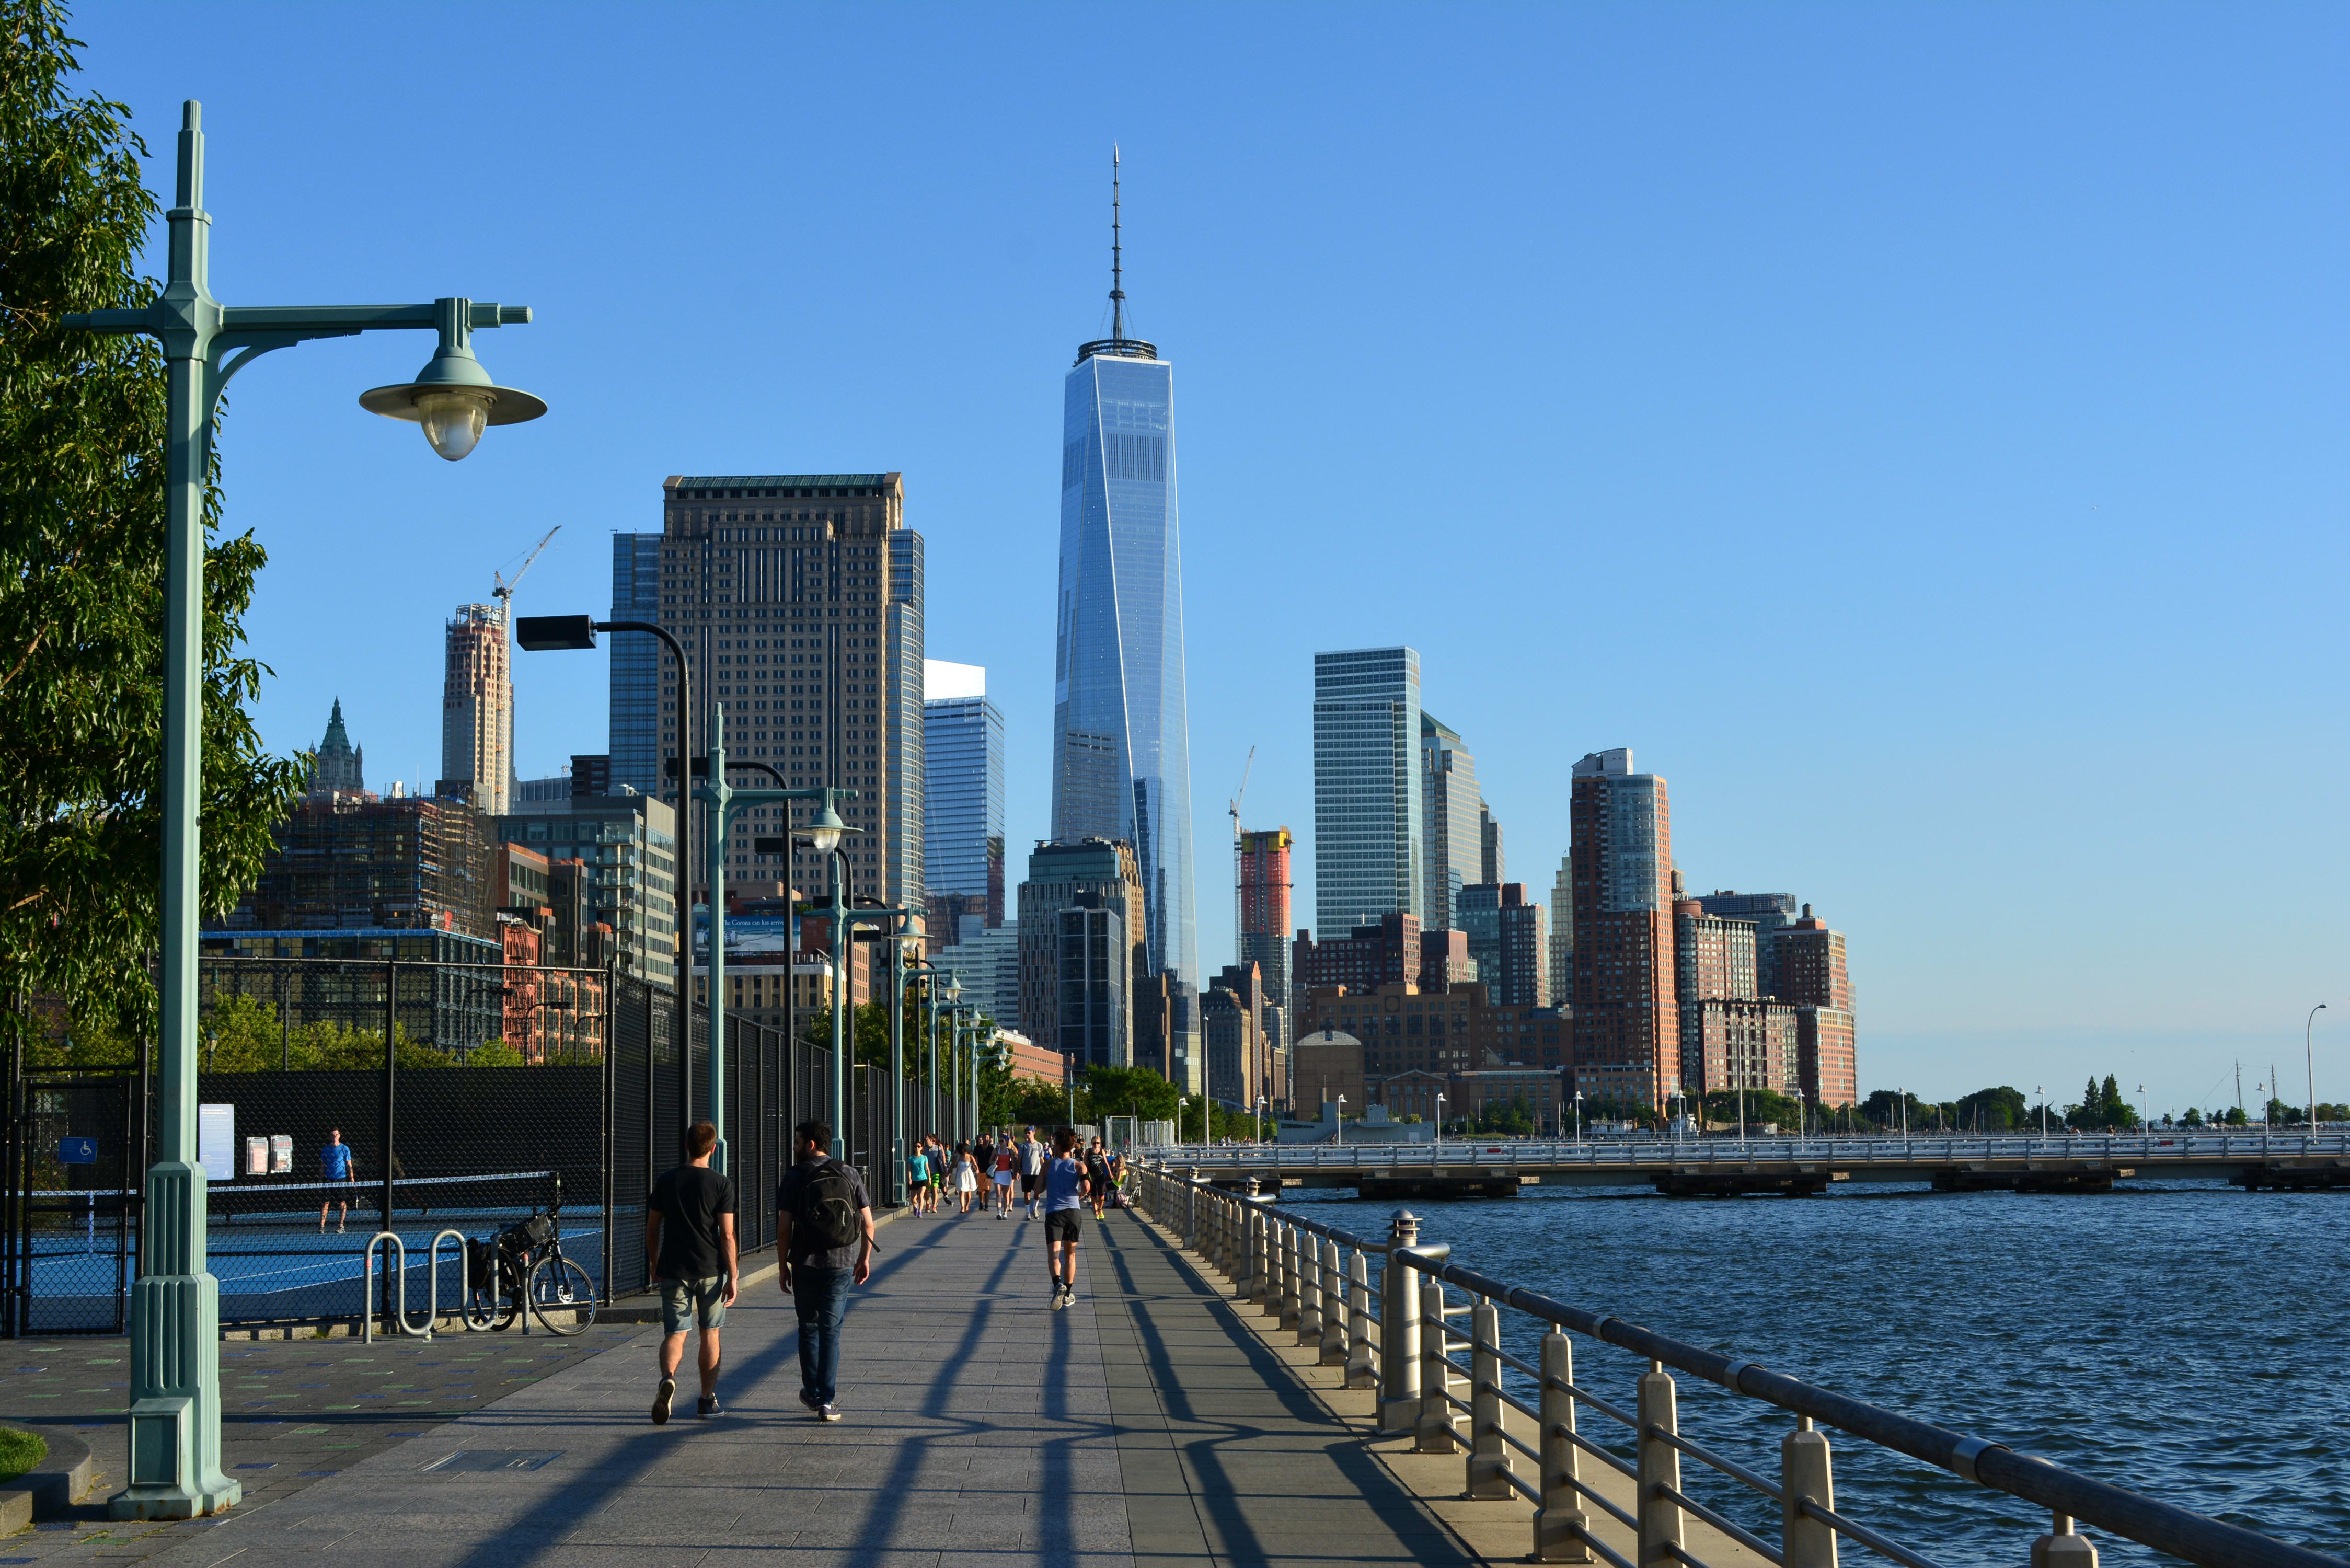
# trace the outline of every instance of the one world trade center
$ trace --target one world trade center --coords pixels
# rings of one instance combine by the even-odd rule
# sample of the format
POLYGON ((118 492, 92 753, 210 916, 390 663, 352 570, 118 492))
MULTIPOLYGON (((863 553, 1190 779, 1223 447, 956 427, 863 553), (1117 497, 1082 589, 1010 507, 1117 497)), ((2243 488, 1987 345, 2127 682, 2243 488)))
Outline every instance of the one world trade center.
POLYGON ((1095 835, 1132 845, 1143 886, 1149 972, 1170 975, 1174 1053, 1195 1073, 1199 1060, 1192 1007, 1199 983, 1189 778, 1182 597, 1172 410, 1172 369, 1152 344, 1127 336, 1114 171, 1112 329, 1109 337, 1083 344, 1066 379, 1056 638, 1053 833, 1063 843, 1095 835))

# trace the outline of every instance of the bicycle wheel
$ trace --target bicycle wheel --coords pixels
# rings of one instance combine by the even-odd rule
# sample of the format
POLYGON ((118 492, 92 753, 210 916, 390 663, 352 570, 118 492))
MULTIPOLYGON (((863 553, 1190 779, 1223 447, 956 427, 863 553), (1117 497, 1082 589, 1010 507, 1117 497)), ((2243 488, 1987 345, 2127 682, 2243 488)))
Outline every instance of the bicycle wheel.
POLYGON ((529 1307, 546 1328, 560 1335, 577 1335, 594 1322, 597 1303, 593 1285, 582 1266, 556 1253, 540 1260, 529 1276, 527 1295, 529 1307))
POLYGON ((465 1298, 463 1314, 469 1330, 500 1332, 512 1325, 518 1315, 521 1293, 519 1272, 510 1259, 501 1256, 493 1265, 487 1279, 469 1279, 470 1289, 465 1298))

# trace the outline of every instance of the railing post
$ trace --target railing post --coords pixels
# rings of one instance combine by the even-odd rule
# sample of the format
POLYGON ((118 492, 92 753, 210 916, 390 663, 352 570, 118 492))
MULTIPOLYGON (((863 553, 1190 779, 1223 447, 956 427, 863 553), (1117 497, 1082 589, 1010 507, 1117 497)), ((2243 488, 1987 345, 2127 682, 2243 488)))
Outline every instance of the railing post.
POLYGON ((1671 1550, 1683 1544, 1681 1509, 1659 1489, 1679 1490, 1679 1451, 1656 1434, 1677 1434, 1676 1387, 1659 1362, 1652 1360, 1650 1370, 1638 1383, 1638 1518, 1639 1521, 1637 1563, 1641 1568, 1653 1564, 1665 1568, 1678 1562, 1671 1550))
POLYGON ((1197 1250, 1198 1245, 1198 1169, 1194 1167, 1187 1168, 1186 1200, 1184 1231, 1185 1246, 1197 1250))
POLYGON ((2053 1513, 2050 1532, 2035 1540, 2031 1549, 2031 1568, 2096 1568, 2097 1553, 2093 1543, 2074 1531, 2072 1517, 2053 1513))
POLYGON ((1578 1452, 1570 1436, 1575 1431, 1575 1400, 1566 1390, 1574 1384, 1571 1339, 1562 1331, 1554 1328, 1542 1338, 1539 1358, 1542 1379, 1540 1397, 1541 1501, 1533 1517, 1534 1561, 1580 1563, 1592 1560, 1586 1536, 1589 1522, 1575 1483, 1578 1478, 1578 1452))
POLYGON ((1419 1288, 1421 1331, 1420 1401, 1415 1428, 1415 1451, 1421 1453, 1450 1453, 1455 1451, 1455 1422, 1449 1398, 1452 1368, 1445 1329, 1443 1286, 1437 1279, 1423 1276, 1419 1288))
POLYGON ((1347 1299, 1341 1249, 1337 1241, 1324 1238, 1321 1246, 1317 1294, 1321 1324, 1318 1363, 1327 1366, 1347 1365, 1347 1299))
POLYGON ((1383 1276, 1378 1366, 1379 1430, 1399 1436, 1411 1428, 1418 1419, 1419 1401, 1419 1337, 1418 1285, 1401 1256, 1418 1243, 1418 1220, 1407 1210, 1399 1210, 1393 1219, 1383 1276))
POLYGON ((1316 1346, 1318 1359, 1323 1319, 1322 1250, 1319 1239, 1301 1230, 1297 1232, 1297 1252, 1299 1270, 1297 1295, 1298 1301, 1297 1344, 1316 1346))
POLYGON ((1376 1387, 1379 1382, 1373 1341, 1367 1253, 1357 1247, 1348 1260, 1347 1270, 1345 1363, 1345 1386, 1348 1387, 1376 1387))
POLYGON ((1281 1230, 1281 1327, 1297 1330, 1297 1340, 1304 1344, 1306 1323, 1306 1282, 1300 1255, 1305 1249, 1305 1233, 1293 1225, 1282 1225, 1281 1230))
POLYGON ((1784 1436, 1782 1444, 1783 1542, 1783 1568, 1837 1568, 1836 1534, 1829 1525, 1804 1513, 1799 1505, 1805 1500, 1833 1511, 1834 1501, 1830 1445, 1825 1435, 1817 1431, 1811 1417, 1799 1417, 1797 1428, 1784 1436))
POLYGON ((1506 1478, 1513 1469, 1511 1454, 1503 1438, 1502 1365, 1498 1354, 1501 1330, 1499 1310, 1490 1300, 1480 1299, 1471 1313, 1470 1447, 1466 1469, 1466 1495, 1473 1500, 1514 1498, 1516 1491, 1506 1478))

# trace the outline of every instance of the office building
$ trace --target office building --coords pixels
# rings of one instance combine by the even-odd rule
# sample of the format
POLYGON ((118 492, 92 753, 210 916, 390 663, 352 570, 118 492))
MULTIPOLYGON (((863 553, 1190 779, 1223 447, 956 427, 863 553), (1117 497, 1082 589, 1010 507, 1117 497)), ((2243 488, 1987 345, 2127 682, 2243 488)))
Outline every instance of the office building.
POLYGON ((1213 981, 1201 1001, 1207 1096, 1231 1107, 1246 1110, 1271 1097, 1270 1069, 1265 1054, 1261 1012, 1262 985, 1253 965, 1228 966, 1213 981))
POLYGON ((354 746, 349 741, 338 698, 334 701, 327 731, 317 749, 308 787, 310 794, 342 794, 359 795, 366 794, 362 749, 354 746))
POLYGON ((932 955, 977 929, 1001 927, 1006 919, 1004 846, 1004 727, 1002 712, 987 699, 983 668, 926 659, 924 670, 923 739, 925 911, 929 945, 932 955))
POLYGON ((1473 759, 1454 732, 1424 711, 1419 715, 1423 867, 1420 918, 1424 930, 1460 929, 1459 902, 1462 888, 1482 879, 1484 809, 1473 759))
POLYGON ((494 943, 497 940, 490 859, 492 819, 458 801, 411 797, 378 801, 346 795, 317 795, 299 801, 271 830, 272 842, 259 877, 219 926, 232 931, 304 930, 441 930, 494 943))
MULTIPOLYGON (((1452 1075, 1445 1090, 1444 1115, 1447 1120, 1481 1121, 1490 1114, 1521 1110, 1530 1120, 1534 1137, 1556 1137, 1561 1129, 1560 1103, 1561 1075, 1555 1072, 1523 1066, 1501 1066, 1476 1069, 1452 1075)), ((1395 1103, 1390 1100, 1390 1114, 1396 1114, 1395 1103)))
POLYGON ((993 927, 975 927, 967 930, 962 940, 940 949, 931 959, 943 977, 951 977, 963 988, 960 1001, 975 1005, 1004 1029, 1014 1028, 1020 1016, 1018 926, 1014 921, 993 927))
MULTIPOLYGON (((705 755, 713 703, 724 705, 729 759, 766 763, 794 786, 829 785, 858 792, 839 809, 855 832, 847 838, 849 897, 873 897, 892 907, 919 902, 923 891, 921 670, 923 642, 922 537, 904 525, 903 477, 898 473, 672 475, 662 483, 662 532, 615 537, 614 610, 662 625, 687 650, 698 704, 693 749, 705 755)), ((613 780, 677 803, 678 670, 663 646, 640 634, 615 634, 610 748, 613 780)), ((805 805, 758 809, 736 819, 729 857, 730 882, 823 891, 829 860, 804 848, 770 856, 755 850, 757 837, 785 838, 809 809, 805 805)), ((765 774, 742 772, 733 781, 743 787, 767 784, 765 774)))
POLYGON ((444 689, 441 776, 433 793, 446 798, 461 799, 493 816, 505 813, 512 799, 514 714, 510 649, 504 606, 478 604, 460 606, 445 625, 444 689))
MULTIPOLYGON (((1052 774, 1054 839, 1064 844, 1098 837, 1131 845, 1145 903, 1149 973, 1170 973, 1175 992, 1189 997, 1201 982, 1196 930, 1176 452, 1172 422, 1172 369, 1152 344, 1128 336, 1115 226, 1111 336, 1081 345, 1065 384, 1052 774)), ((1194 1042, 1179 1034, 1174 1054, 1191 1060, 1194 1042)), ((1190 1015, 1188 1001, 1176 1013, 1179 1032, 1190 1015)))
POLYGON ((1498 885, 1506 882, 1503 827, 1485 806, 1481 805, 1480 843, 1481 869, 1480 881, 1498 885))
POLYGON ((1139 977, 1164 972, 1149 970, 1143 891, 1139 863, 1130 845, 1096 837, 1071 843, 1039 843, 1030 857, 1027 877, 1018 888, 1019 1028, 1038 1044, 1072 1059, 1078 1072, 1089 1064, 1129 1065, 1134 1046, 1134 987, 1139 977))
POLYGON ((1419 979, 1416 982, 1420 989, 1432 992, 1447 992, 1455 986, 1476 982, 1480 979, 1478 964, 1470 955, 1468 934, 1462 930, 1421 931, 1419 979))
POLYGON ((625 974, 661 987, 674 986, 678 927, 675 814, 664 801, 632 791, 611 795, 517 803, 515 810, 494 824, 497 838, 526 846, 548 857, 552 880, 564 860, 581 861, 579 898, 593 913, 588 923, 610 927, 614 958, 625 974))
POLYGON ((1696 896, 1706 915, 1740 920, 1755 927, 1757 996, 1783 996, 1777 971, 1778 950, 1773 940, 1777 932, 1790 927, 1795 919, 1798 907, 1795 896, 1781 893, 1742 894, 1729 889, 1696 896))
POLYGON ((1293 1049, 1290 1104, 1292 1114, 1303 1119, 1313 1119, 1321 1106, 1336 1104, 1343 1096, 1345 1106, 1358 1116, 1369 1102, 1366 1084, 1364 1046, 1356 1035, 1339 1032, 1333 1025, 1300 1036, 1293 1049))
POLYGON ((1473 884, 1462 888, 1461 919, 1469 957, 1476 966, 1475 976, 1498 1003, 1518 1007, 1550 1006, 1546 920, 1544 908, 1530 899, 1523 884, 1473 884))
POLYGON ((1570 809, 1575 953, 1573 1013, 1575 1087, 1588 1098, 1617 1105, 1662 1108, 1667 1095, 1681 1088, 1671 886, 1672 865, 1667 784, 1661 776, 1634 773, 1630 748, 1589 753, 1572 769, 1570 809))
POLYGON ((1417 651, 1402 647, 1315 654, 1313 726, 1315 761, 1316 931, 1330 936, 1401 911, 1419 922, 1422 912, 1424 808, 1421 797, 1419 675, 1417 651))
POLYGON ((1571 850, 1563 855, 1554 880, 1550 931, 1548 939, 1548 993, 1555 1006, 1571 1006, 1574 991, 1574 922, 1573 856, 1571 850))
POLYGON ((576 796, 598 796, 612 794, 612 759, 608 753, 575 753, 571 758, 569 775, 572 794, 576 796))

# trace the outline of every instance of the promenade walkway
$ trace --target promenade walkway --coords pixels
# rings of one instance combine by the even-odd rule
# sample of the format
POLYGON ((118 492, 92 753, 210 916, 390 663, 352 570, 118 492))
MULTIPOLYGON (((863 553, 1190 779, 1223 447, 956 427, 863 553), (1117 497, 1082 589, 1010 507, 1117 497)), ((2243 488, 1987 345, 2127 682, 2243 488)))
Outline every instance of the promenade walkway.
POLYGON ((818 1425, 798 1406, 795 1322, 771 1275, 754 1282, 728 1320, 723 1417, 648 1424, 656 1329, 290 1494, 213 1524, 173 1527, 183 1537, 148 1560, 187 1568, 428 1568, 436 1564, 581 1568, 657 1560, 672 1567, 1020 1563, 1047 1568, 1173 1568, 1192 1564, 1465 1564, 1475 1561, 1149 1227, 1123 1214, 1087 1231, 1078 1303, 1049 1311, 1041 1224, 909 1216, 883 1228, 880 1266, 851 1308, 841 1380, 844 1423, 818 1425))

